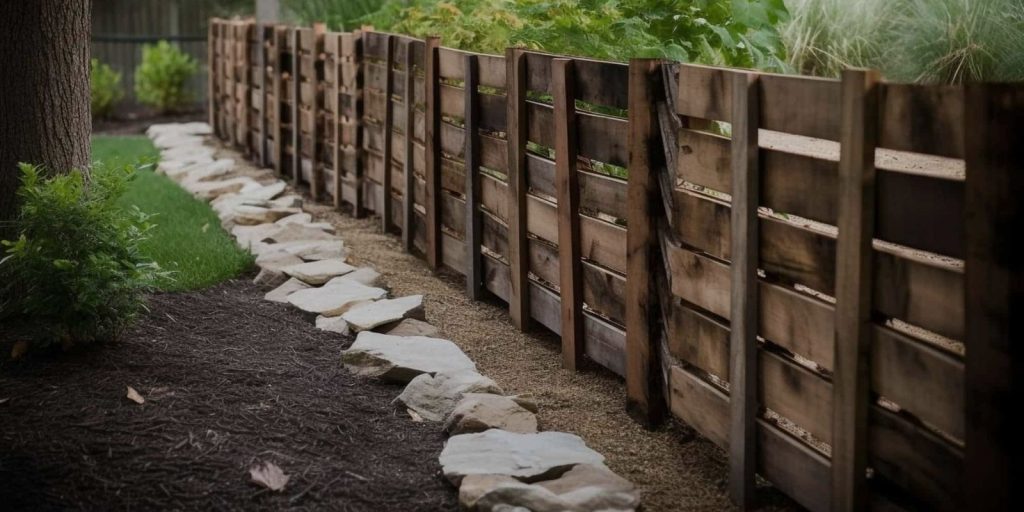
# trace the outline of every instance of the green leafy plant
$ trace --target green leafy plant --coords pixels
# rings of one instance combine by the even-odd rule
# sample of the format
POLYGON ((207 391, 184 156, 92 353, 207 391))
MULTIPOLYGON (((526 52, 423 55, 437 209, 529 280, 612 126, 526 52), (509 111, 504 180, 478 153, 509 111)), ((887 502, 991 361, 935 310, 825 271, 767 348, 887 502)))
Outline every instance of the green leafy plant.
POLYGON ((21 164, 22 184, 18 192, 21 208, 14 225, 18 238, 3 241, 4 255, 0 261, 0 297, 7 297, 9 303, 0 305, 4 316, 31 326, 35 344, 44 345, 59 342, 65 346, 86 342, 116 339, 144 307, 144 293, 168 275, 141 255, 139 248, 153 227, 150 217, 135 209, 123 209, 116 202, 134 176, 134 167, 97 167, 89 177, 77 170, 47 178, 38 167, 21 164))
POLYGON ((198 70, 197 60, 164 40, 154 45, 146 45, 143 49, 142 61, 135 72, 135 91, 139 101, 153 107, 162 112, 174 112, 189 106, 194 99, 188 89, 188 82, 198 70))
POLYGON ((121 74, 115 71, 108 65, 94 58, 91 62, 90 78, 91 92, 91 111, 94 118, 108 117, 112 113, 114 106, 125 96, 121 83, 121 74))

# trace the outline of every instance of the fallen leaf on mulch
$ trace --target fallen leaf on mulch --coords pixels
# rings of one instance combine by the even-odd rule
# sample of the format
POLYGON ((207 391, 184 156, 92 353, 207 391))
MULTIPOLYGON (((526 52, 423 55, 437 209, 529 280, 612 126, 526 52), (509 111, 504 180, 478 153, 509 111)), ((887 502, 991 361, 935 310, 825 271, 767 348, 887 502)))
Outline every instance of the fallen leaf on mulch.
POLYGON ((423 420, 422 416, 415 411, 411 409, 407 409, 407 411, 413 422, 423 422, 423 420))
POLYGON ((281 468, 270 462, 265 462, 260 465, 255 466, 250 469, 250 474, 252 482, 274 491, 282 491, 291 477, 285 474, 281 468))
POLYGON ((134 402, 138 404, 144 404, 145 400, 135 389, 128 385, 126 397, 134 402))
POLYGON ((29 347, 28 342, 23 340, 18 340, 20 341, 15 342, 12 348, 10 356, 12 360, 17 360, 23 357, 25 353, 27 353, 29 347))

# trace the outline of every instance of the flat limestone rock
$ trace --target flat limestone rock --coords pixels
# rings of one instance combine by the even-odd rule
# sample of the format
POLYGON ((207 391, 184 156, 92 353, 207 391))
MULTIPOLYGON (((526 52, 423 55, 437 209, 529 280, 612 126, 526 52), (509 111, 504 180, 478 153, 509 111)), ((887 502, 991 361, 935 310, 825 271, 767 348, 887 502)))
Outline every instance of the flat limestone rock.
POLYGON ((269 270, 283 273, 283 269, 290 266, 298 265, 304 263, 302 259, 285 251, 270 251, 259 254, 254 263, 263 270, 269 270))
POLYGON ((396 399, 396 401, 417 412, 424 420, 439 422, 449 415, 465 394, 476 394, 495 393, 499 394, 503 392, 494 381, 472 370, 463 370, 455 372, 439 372, 434 375, 426 374, 419 375, 413 379, 396 399))
MULTIPOLYGON (((368 286, 377 286, 380 282, 381 275, 375 269, 368 267, 360 267, 350 273, 337 277, 333 278, 324 285, 326 287, 338 285, 343 285, 352 282, 356 282, 368 286)), ((428 335, 426 334, 418 334, 421 335, 428 335)))
POLYGON ((342 353, 342 359, 347 369, 358 375, 380 378, 392 382, 407 383, 420 374, 435 374, 439 372, 455 372, 467 370, 475 371, 475 364, 451 341, 436 338, 391 336, 372 332, 360 332, 351 347, 342 353))
POLYGON ((401 321, 396 325, 386 332, 386 334, 400 336, 416 336, 439 337, 440 333, 439 329, 429 323, 416 319, 408 318, 401 321))
POLYGON ((395 299, 379 301, 355 308, 343 315, 353 330, 357 332, 370 330, 378 326, 401 320, 408 317, 423 319, 423 295, 414 295, 395 299))
POLYGON ((516 486, 527 485, 511 477, 504 475, 481 474, 467 475, 462 481, 459 487, 459 493, 458 497, 461 510, 473 511, 477 510, 477 503, 482 496, 499 487, 509 485, 516 486))
POLYGON ((287 184, 282 181, 277 181, 267 185, 263 185, 258 188, 254 188, 243 193, 243 196, 250 199, 257 200, 269 201, 276 197, 285 191, 287 184))
POLYGON ((207 154, 175 155, 162 154, 161 159, 156 169, 157 174, 176 174, 187 167, 199 164, 211 164, 214 160, 212 153, 207 154))
POLYGON ((288 276, 278 269, 268 268, 262 268, 255 278, 253 279, 253 283, 259 286, 271 288, 279 286, 288 280, 288 276))
POLYGON ((278 222, 277 225, 282 228, 260 240, 262 241, 280 243, 300 241, 335 240, 339 240, 336 236, 319 229, 312 228, 299 224, 282 224, 278 222))
POLYGON ((582 439, 575 435, 561 432, 544 432, 532 434, 519 434, 496 429, 492 429, 481 433, 457 435, 449 438, 440 456, 443 473, 453 484, 458 485, 465 476, 476 474, 490 474, 507 475, 526 482, 550 479, 560 475, 578 464, 603 464, 604 457, 586 446, 582 439))
POLYGON ((294 195, 288 195, 276 198, 271 201, 275 206, 291 208, 301 208, 303 205, 303 200, 300 196, 294 195))
POLYGON ((317 286, 325 283, 332 278, 352 272, 355 268, 339 259, 329 259, 289 266, 281 269, 287 274, 308 284, 317 286))
POLYGON ((273 223, 277 220, 295 213, 294 209, 288 208, 268 208, 243 204, 236 207, 231 211, 235 225, 255 225, 267 223, 273 223))
POLYGON ((347 323, 339 317, 334 317, 318 316, 315 321, 316 328, 320 330, 346 335, 350 333, 347 323))
POLYGON ((257 255, 265 251, 283 250, 295 255, 306 261, 316 261, 328 259, 344 259, 347 255, 343 242, 339 239, 331 240, 298 240, 289 242, 252 244, 252 252, 257 255))
POLYGON ((214 182, 200 182, 188 184, 185 188, 196 198, 209 201, 224 194, 237 192, 242 189, 245 185, 254 182, 250 177, 238 177, 226 180, 214 182))
POLYGON ((337 317, 354 306, 376 300, 385 297, 387 292, 380 288, 369 287, 358 283, 350 283, 346 286, 341 286, 314 288, 297 291, 288 296, 288 302, 303 311, 329 317, 337 317))
POLYGON ((236 243, 241 247, 247 249, 251 248, 254 243, 261 241, 286 228, 272 223, 271 223, 264 223, 264 224, 241 226, 234 226, 230 232, 236 239, 236 243))
POLYGON ((191 183, 209 181, 226 175, 232 172, 235 167, 235 161, 232 159, 218 159, 204 166, 196 168, 185 174, 182 180, 183 183, 187 182, 191 183))
POLYGON ((559 495, 566 495, 588 487, 595 487, 609 493, 627 493, 638 495, 635 485, 612 471, 602 464, 581 464, 576 466, 556 479, 538 482, 534 484, 543 487, 559 495))
POLYGON ((272 302, 287 303, 287 298, 290 294, 300 290, 310 288, 309 285, 297 279, 292 278, 287 281, 273 290, 264 295, 264 299, 272 302))
POLYGON ((284 225, 291 224, 307 224, 312 222, 312 215, 308 213, 304 212, 300 212, 287 217, 285 217, 275 222, 278 224, 284 225))
POLYGON ((445 431, 452 435, 477 432, 481 432, 491 428, 495 428, 518 433, 537 433, 537 419, 534 413, 522 407, 512 398, 495 394, 481 394, 473 392, 464 394, 462 398, 456 405, 446 420, 445 431))

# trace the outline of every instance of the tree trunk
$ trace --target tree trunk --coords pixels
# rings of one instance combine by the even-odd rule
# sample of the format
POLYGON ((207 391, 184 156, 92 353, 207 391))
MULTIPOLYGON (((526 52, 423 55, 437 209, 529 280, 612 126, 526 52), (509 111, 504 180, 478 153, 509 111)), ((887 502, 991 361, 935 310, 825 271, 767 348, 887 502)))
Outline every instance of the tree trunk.
POLYGON ((90 160, 91 109, 90 96, 90 42, 91 0, 0 0, 0 85, 0 235, 4 235, 4 227, 17 213, 16 191, 20 182, 17 164, 23 162, 43 165, 52 173, 62 173, 72 169, 86 170, 90 160))

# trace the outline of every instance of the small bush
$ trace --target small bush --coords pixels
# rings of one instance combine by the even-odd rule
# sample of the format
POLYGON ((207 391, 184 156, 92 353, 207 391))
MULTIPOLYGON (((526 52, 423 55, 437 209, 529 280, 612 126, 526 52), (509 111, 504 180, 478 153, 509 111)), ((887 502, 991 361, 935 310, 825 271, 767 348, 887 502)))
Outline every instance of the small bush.
POLYGON ((135 72, 135 91, 139 101, 164 113, 179 111, 189 106, 194 99, 187 87, 188 82, 198 70, 198 63, 194 58, 165 41, 161 41, 155 45, 146 45, 143 49, 142 61, 135 72))
POLYGON ((136 172, 133 167, 98 167, 88 178, 80 171, 45 178, 38 167, 21 164, 22 184, 18 193, 22 205, 15 223, 18 239, 2 242, 5 254, 0 263, 0 297, 6 297, 10 304, 0 304, 3 315, 32 326, 33 344, 44 346, 58 341, 66 346, 86 342, 116 339, 144 307, 144 293, 167 275, 141 255, 139 247, 153 227, 148 216, 136 209, 123 209, 116 204, 136 172))
POLYGON ((121 74, 115 71, 108 65, 96 59, 92 59, 90 76, 91 92, 91 108, 93 118, 101 118, 109 116, 117 103, 123 98, 124 93, 121 83, 121 74))

